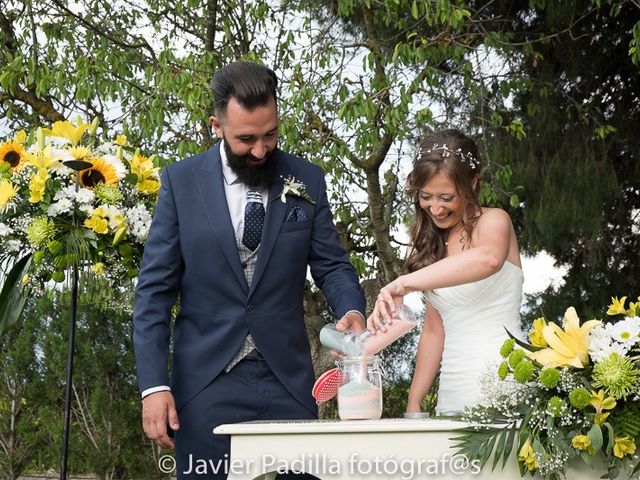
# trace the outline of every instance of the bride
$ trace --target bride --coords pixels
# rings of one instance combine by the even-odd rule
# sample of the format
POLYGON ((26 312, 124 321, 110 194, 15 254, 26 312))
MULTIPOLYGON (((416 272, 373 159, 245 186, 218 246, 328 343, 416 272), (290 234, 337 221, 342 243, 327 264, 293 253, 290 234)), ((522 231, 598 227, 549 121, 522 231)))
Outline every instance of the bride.
POLYGON ((407 412, 419 412, 421 403, 440 369, 440 385, 436 410, 437 415, 453 415, 461 413, 465 406, 473 404, 480 391, 479 378, 489 363, 497 362, 501 345, 506 338, 505 328, 521 337, 519 309, 521 304, 523 276, 517 240, 509 215, 502 209, 480 207, 478 201, 480 164, 477 146, 473 140, 457 130, 450 129, 427 135, 420 143, 420 148, 407 181, 407 193, 413 201, 416 211, 411 233, 412 247, 405 263, 409 273, 401 276, 381 289, 373 311, 367 322, 369 330, 385 329, 386 322, 390 322, 404 295, 416 291, 426 292, 427 300, 424 323, 417 351, 416 368, 409 393, 407 412))

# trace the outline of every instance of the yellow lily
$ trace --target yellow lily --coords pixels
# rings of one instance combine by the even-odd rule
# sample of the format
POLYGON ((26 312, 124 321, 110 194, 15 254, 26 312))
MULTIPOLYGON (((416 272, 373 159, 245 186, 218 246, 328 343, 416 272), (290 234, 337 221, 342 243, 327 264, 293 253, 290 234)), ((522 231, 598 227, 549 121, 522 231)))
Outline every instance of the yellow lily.
POLYGON ((616 400, 611 396, 607 396, 605 399, 605 393, 602 389, 597 392, 593 391, 590 392, 591 398, 590 405, 593 406, 597 413, 602 413, 603 410, 612 410, 616 405, 616 400))
POLYGON ((52 129, 44 129, 45 134, 51 136, 56 136, 66 138, 72 142, 72 146, 76 146, 82 137, 85 131, 90 128, 90 124, 81 123, 79 119, 77 127, 71 121, 58 121, 53 124, 52 129))
POLYGON ((610 414, 609 412, 604 412, 604 410, 611 410, 615 407, 617 403, 613 396, 608 396, 605 399, 605 394, 604 390, 600 389, 596 394, 595 390, 590 392, 591 395, 590 404, 596 411, 594 418, 594 423, 597 425, 602 425, 610 414))
POLYGON ((544 328, 547 324, 544 318, 541 317, 534 320, 532 328, 528 335, 530 341, 533 346, 540 347, 547 347, 548 345, 544 338, 542 333, 544 328))
POLYGON ((36 154, 30 154, 28 158, 27 162, 40 170, 46 170, 52 167, 61 157, 57 156, 54 157, 51 145, 47 145, 44 149, 36 151, 36 154))
POLYGON ((612 302, 609 307, 606 313, 608 315, 612 315, 625 314, 626 312, 624 305, 626 301, 627 297, 625 296, 620 299, 619 301, 617 297, 612 297, 612 302))
POLYGON ((25 130, 19 130, 16 134, 13 139, 14 142, 18 142, 19 143, 24 144, 27 139, 27 134, 25 130))
POLYGON ((590 320, 581 325, 576 311, 574 307, 570 307, 565 312, 563 324, 564 330, 554 323, 550 323, 542 329, 542 336, 550 347, 534 352, 526 352, 529 357, 543 365, 543 368, 551 368, 572 366, 578 368, 582 368, 589 363, 588 348, 588 335, 590 330, 603 323, 598 320, 590 320))

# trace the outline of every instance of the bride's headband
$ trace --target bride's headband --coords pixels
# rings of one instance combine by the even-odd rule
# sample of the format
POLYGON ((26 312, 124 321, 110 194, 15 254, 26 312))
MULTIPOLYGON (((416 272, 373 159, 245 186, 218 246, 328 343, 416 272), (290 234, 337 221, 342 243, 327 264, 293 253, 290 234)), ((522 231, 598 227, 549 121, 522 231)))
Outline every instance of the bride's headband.
POLYGON ((445 158, 454 155, 458 157, 462 163, 468 162, 471 169, 476 169, 480 164, 477 158, 469 152, 463 152, 461 148, 453 149, 449 148, 446 144, 441 145, 437 144, 434 144, 430 147, 420 149, 414 163, 418 162, 422 155, 438 151, 442 152, 441 155, 445 158))

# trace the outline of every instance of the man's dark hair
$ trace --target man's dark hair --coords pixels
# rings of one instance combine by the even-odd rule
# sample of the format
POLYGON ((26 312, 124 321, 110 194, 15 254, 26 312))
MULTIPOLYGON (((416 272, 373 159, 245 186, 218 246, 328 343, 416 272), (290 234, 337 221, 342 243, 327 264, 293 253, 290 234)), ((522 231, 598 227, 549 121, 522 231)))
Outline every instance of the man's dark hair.
POLYGON ((214 74, 210 84, 214 99, 215 114, 222 117, 226 115, 227 105, 232 96, 244 109, 251 110, 258 106, 265 105, 271 96, 277 103, 277 85, 278 81, 275 73, 270 69, 261 65, 245 61, 237 61, 223 67, 214 74))

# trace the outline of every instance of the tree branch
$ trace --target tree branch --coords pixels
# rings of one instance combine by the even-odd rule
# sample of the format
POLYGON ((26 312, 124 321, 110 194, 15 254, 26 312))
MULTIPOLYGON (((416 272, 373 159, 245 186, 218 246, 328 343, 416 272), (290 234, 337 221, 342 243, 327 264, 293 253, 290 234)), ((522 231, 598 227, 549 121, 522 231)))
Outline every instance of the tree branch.
POLYGON ((52 0, 55 5, 69 15, 77 20, 88 29, 109 40, 114 43, 114 44, 123 48, 136 50, 142 48, 149 52, 154 64, 157 63, 157 60, 155 52, 151 46, 146 41, 142 40, 138 43, 130 44, 132 43, 127 43, 115 37, 108 32, 89 21, 80 15, 73 12, 58 0, 52 0))

